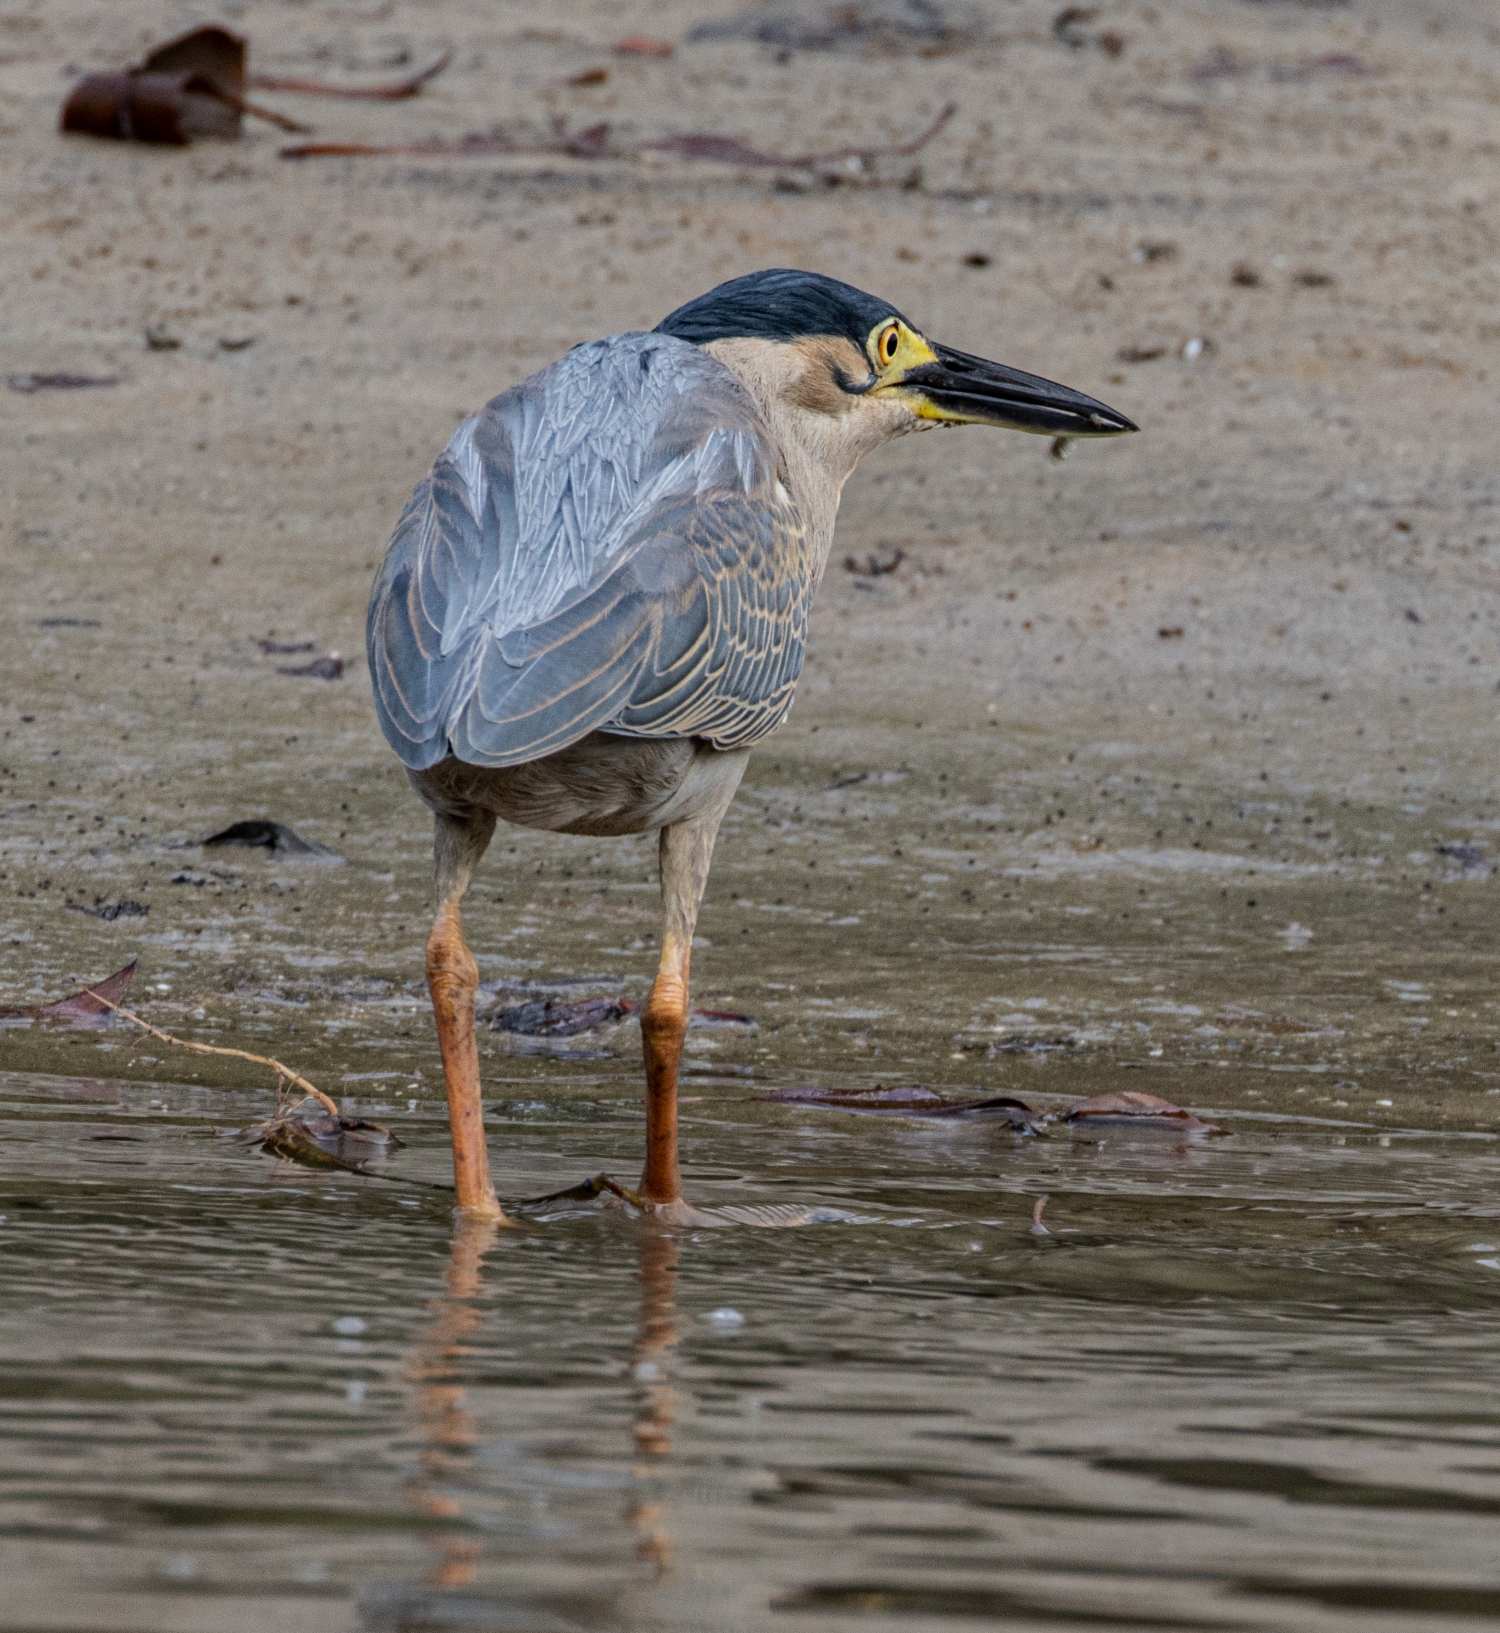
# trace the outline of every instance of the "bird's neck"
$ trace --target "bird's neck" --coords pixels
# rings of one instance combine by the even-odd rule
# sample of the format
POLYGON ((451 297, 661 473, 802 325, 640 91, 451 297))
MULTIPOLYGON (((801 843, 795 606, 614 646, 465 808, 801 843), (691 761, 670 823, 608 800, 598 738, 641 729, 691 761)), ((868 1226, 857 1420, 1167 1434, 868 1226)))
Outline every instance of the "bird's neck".
MULTIPOLYGON (((727 339, 709 343, 703 348, 734 373, 755 402, 768 426, 783 467, 778 477, 786 487, 806 529, 819 574, 827 561, 843 487, 861 457, 898 432, 860 412, 829 412, 830 406, 812 398, 806 388, 808 361, 799 347, 754 340, 727 339)), ((860 398, 849 398, 851 409, 862 403, 860 398)))

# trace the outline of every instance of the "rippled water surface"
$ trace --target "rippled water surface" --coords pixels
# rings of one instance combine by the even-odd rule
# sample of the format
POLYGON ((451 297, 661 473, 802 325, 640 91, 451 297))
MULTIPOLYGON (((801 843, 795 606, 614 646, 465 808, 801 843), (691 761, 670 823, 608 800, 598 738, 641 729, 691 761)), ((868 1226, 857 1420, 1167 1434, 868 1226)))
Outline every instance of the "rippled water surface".
MULTIPOLYGON (((1108 1131, 1102 1144, 972 1124, 941 1127, 760 1103, 735 1076, 702 1074, 687 1108, 693 1190, 701 1201, 816 1203, 844 1217, 807 1228, 660 1232, 621 1210, 564 1204, 514 1230, 454 1229, 444 1194, 413 1182, 445 1178, 446 1130, 431 1100, 378 1102, 405 1141, 378 1182, 279 1164, 224 1134, 267 1113, 269 1094, 10 1071, 0 1075, 7 1160, 0 1224, 3 1451, 0 1455, 0 1626, 73 1630, 841 1628, 845 1627, 1464 1628, 1499 1618, 1500 1420, 1493 1375, 1500 1330, 1500 1155, 1491 1139, 1229 1114, 1233 1136, 1186 1146, 1108 1131), (1048 1235, 1030 1231, 1033 1199, 1046 1194, 1048 1235)), ((562 1183, 608 1165, 628 1174, 640 1138, 635 1078, 625 1061, 573 1067, 568 1092, 537 1097, 523 1056, 510 1083, 491 1084, 503 1185, 562 1183)))

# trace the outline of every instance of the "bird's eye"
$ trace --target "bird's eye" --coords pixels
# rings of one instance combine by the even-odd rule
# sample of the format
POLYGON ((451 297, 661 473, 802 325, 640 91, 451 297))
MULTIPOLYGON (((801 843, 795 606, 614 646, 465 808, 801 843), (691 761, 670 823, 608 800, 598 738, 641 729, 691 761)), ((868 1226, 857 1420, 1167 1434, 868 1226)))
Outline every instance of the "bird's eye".
POLYGON ((889 366, 895 359, 900 344, 899 329, 893 324, 885 329, 881 335, 877 344, 878 354, 883 365, 889 366))

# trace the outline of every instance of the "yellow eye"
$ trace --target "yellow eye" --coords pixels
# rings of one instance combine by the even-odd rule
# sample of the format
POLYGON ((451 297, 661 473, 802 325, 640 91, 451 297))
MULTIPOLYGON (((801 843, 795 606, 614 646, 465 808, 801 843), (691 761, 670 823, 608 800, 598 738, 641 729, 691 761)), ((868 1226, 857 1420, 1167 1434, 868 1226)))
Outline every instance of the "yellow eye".
POLYGON ((881 334, 877 344, 878 355, 882 364, 888 366, 895 360, 900 344, 899 327, 892 323, 881 334))

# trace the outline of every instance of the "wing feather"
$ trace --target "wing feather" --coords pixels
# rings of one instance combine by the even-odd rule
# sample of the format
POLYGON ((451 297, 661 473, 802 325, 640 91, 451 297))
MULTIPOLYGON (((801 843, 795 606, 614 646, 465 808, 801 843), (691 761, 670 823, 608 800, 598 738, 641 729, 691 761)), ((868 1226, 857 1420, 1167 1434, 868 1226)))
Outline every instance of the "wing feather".
POLYGON ((785 715, 800 669, 816 571, 800 521, 775 479, 774 450, 750 398, 731 373, 696 347, 661 335, 627 335, 586 346, 496 400, 460 427, 402 514, 372 596, 366 635, 377 709, 386 737, 406 765, 419 770, 452 754, 471 764, 502 766, 534 760, 600 730, 647 736, 702 736, 727 749, 763 738, 785 715))

